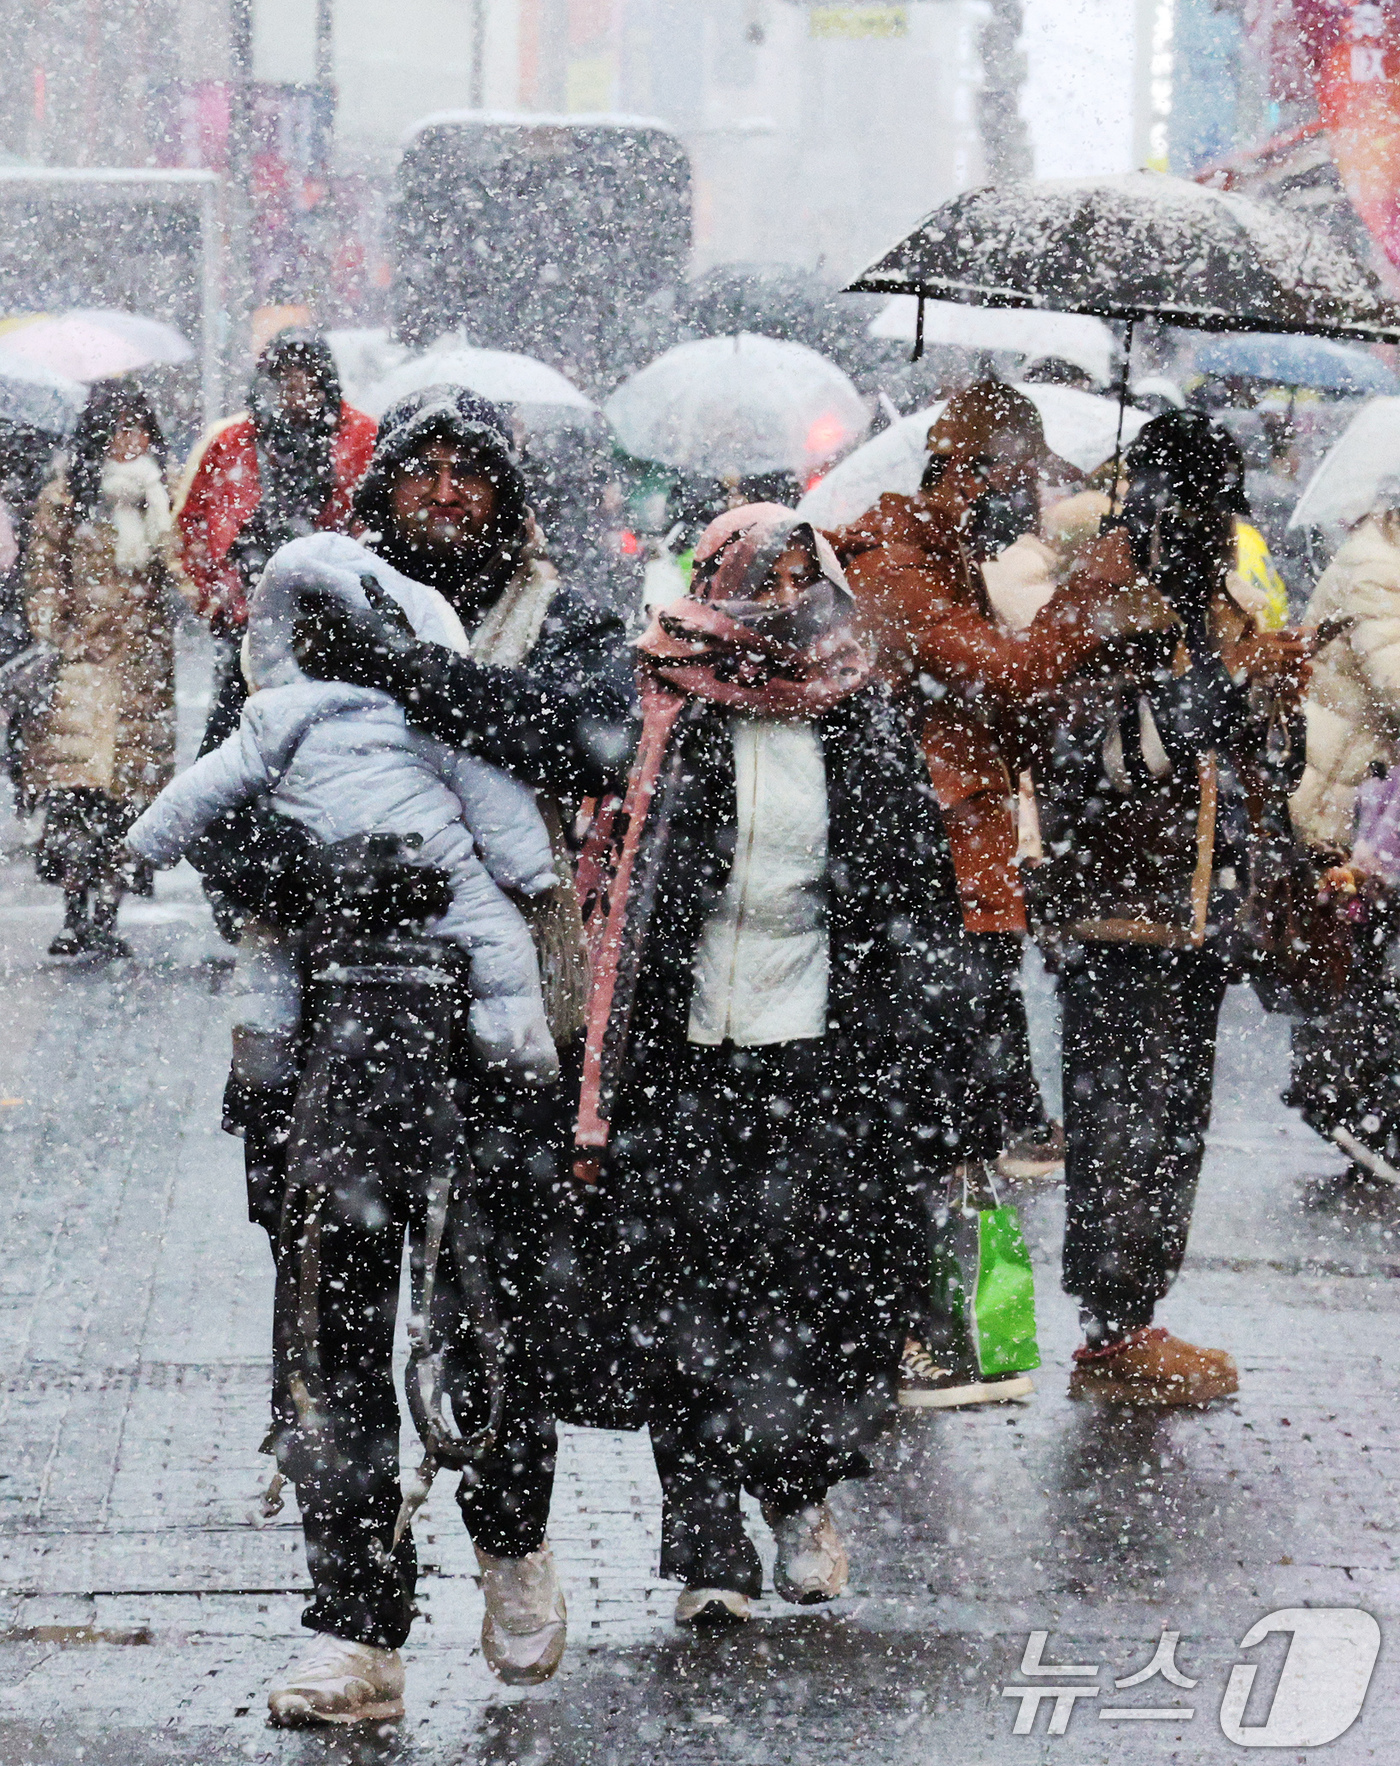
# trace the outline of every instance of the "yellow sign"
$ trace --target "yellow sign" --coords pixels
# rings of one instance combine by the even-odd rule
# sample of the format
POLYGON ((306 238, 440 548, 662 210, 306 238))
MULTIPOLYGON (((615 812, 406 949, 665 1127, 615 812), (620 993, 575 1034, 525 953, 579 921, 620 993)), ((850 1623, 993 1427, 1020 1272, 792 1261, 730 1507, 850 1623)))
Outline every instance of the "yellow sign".
POLYGON ((816 4, 809 13, 809 36, 818 39, 893 39, 905 37, 908 30, 908 7, 902 4, 862 4, 846 5, 816 4))

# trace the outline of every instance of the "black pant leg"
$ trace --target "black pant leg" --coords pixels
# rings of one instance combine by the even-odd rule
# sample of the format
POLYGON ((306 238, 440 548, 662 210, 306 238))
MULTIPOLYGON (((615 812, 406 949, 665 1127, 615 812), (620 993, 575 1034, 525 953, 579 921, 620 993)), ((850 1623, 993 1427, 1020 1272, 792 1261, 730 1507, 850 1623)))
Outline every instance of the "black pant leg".
POLYGON ((1067 1214, 1063 1284, 1111 1336, 1146 1325, 1181 1266, 1210 1115, 1217 1022, 1226 984, 1226 969, 1212 953, 1127 945, 1091 946, 1064 976, 1064 1040, 1067 1214))
POLYGON ((660 1575, 693 1588, 723 1588, 756 1598, 761 1592, 762 1574, 758 1554, 744 1527, 740 1507, 741 1475, 733 1449, 726 1443, 713 1441, 698 1407, 679 1383, 669 1394, 653 1393, 654 1408, 649 1433, 663 1496, 660 1575))
POLYGON ((289 1396, 290 1414, 278 1445, 279 1463, 296 1485, 314 1594, 301 1622, 311 1630, 386 1648, 400 1647, 410 1631, 417 1558, 410 1532, 391 1552, 392 1535, 401 1502, 399 1475, 399 1410, 391 1369, 405 1222, 401 1210, 363 1209, 358 1198, 325 1197, 319 1223, 292 1198, 299 1218, 285 1220, 278 1263, 275 1333, 276 1382, 289 1396), (307 1325, 297 1271, 308 1269, 308 1247, 315 1269, 314 1376, 308 1380, 305 1358, 307 1325))
MULTIPOLYGON (((558 1346, 571 1322, 560 1303, 552 1270, 567 1265, 569 1224, 564 1202, 563 1161, 570 1146, 582 1048, 561 1050, 563 1072, 557 1086, 543 1090, 476 1083, 465 1105, 465 1153, 476 1176, 476 1192, 490 1239, 490 1264, 498 1312, 504 1327, 506 1395, 502 1427, 490 1452, 464 1475, 457 1497, 473 1543, 490 1556, 519 1558, 539 1549, 546 1535, 558 1445, 552 1398, 558 1346)), ((465 1317, 444 1371, 456 1416, 468 1432, 484 1422, 486 1393, 478 1346, 465 1317)))
POLYGON ((1048 1129, 1048 1117, 1032 1063, 1026 1005, 1019 981, 1024 941, 1018 934, 967 934, 964 939, 979 983, 974 1032, 989 1106, 999 1115, 1004 1143, 1030 1129, 1048 1129))

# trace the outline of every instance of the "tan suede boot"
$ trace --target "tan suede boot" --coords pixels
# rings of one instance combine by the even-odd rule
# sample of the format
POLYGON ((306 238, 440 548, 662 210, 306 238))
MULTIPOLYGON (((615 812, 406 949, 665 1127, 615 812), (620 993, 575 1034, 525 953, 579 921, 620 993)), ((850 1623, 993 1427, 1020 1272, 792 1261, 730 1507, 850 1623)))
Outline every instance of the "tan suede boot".
POLYGON ((1232 1358, 1222 1351, 1199 1348, 1172 1336, 1162 1327, 1143 1327, 1116 1343, 1097 1349, 1082 1346, 1075 1354, 1068 1395, 1073 1399, 1090 1398, 1105 1402, 1147 1406, 1200 1406, 1238 1393, 1238 1371, 1232 1358))

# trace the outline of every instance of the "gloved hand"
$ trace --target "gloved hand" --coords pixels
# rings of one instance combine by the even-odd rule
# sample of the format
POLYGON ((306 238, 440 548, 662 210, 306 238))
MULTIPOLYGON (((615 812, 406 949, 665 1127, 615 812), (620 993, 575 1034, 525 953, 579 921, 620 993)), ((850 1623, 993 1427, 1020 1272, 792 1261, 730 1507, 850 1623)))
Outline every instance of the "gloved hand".
POLYGON ((276 812, 265 798, 238 806, 218 819, 187 854, 212 891, 239 914, 285 928, 298 928, 346 898, 356 903, 362 927, 372 931, 437 917, 451 904, 448 876, 434 867, 410 865, 400 856, 394 836, 362 836, 329 846, 301 824, 276 812), (393 851, 371 850, 368 841, 391 841, 393 851))
POLYGON ((382 933, 440 917, 451 905, 450 881, 444 872, 432 867, 414 866, 402 856, 408 841, 393 834, 373 833, 351 837, 322 847, 323 871, 318 890, 322 911, 339 912, 353 919, 356 930, 369 934, 382 933))
POLYGON ((514 995, 475 999, 471 1006, 468 1019, 470 1040, 475 1053, 490 1068, 503 1069, 506 1075, 523 1084, 542 1086, 553 1083, 560 1075, 559 1057, 544 1016, 542 1001, 538 996, 514 995))
POLYGON ((367 572, 359 578, 370 608, 358 609, 328 592, 309 587, 301 591, 293 647, 298 663, 310 676, 383 690, 401 698, 411 688, 414 673, 431 647, 416 638, 402 609, 367 572))

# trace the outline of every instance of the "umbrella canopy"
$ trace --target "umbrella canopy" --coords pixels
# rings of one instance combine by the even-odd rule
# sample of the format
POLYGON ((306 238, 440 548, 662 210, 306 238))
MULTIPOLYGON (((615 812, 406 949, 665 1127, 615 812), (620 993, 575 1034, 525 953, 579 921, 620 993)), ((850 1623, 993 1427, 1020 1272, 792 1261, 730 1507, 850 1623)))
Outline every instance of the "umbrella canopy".
POLYGON ((1400 506, 1400 396, 1375 398, 1363 407, 1324 457, 1296 505, 1289 521, 1289 528, 1351 525, 1383 501, 1389 506, 1400 506))
POLYGON ((1290 387, 1307 387, 1353 396, 1400 393, 1400 382, 1387 366, 1361 348, 1332 340, 1244 333, 1202 340, 1191 353, 1191 366, 1197 374, 1254 380, 1290 387))
MULTIPOLYGON (((918 490, 927 458, 925 443, 929 427, 943 409, 943 401, 901 419, 843 460, 804 497, 798 509, 818 526, 833 527, 848 523, 869 508, 886 490, 908 495, 918 490)), ((1049 449, 1082 470, 1089 471, 1113 454, 1118 421, 1118 404, 1110 399, 1068 388, 1023 383, 1018 387, 1040 410, 1049 449)), ((1130 443, 1147 420, 1145 414, 1129 409, 1124 414, 1123 442, 1130 443)))
POLYGON ((936 209, 916 229, 851 284, 848 292, 903 293, 990 307, 1028 307, 1130 320, 1152 317, 1186 328, 1310 334, 1400 342, 1400 309, 1384 298, 1375 275, 1330 238, 1288 214, 1240 196, 1150 171, 1113 177, 1035 181, 967 191, 936 209))
POLYGON ((108 309, 75 309, 56 315, 42 315, 14 325, 4 332, 3 342, 6 354, 72 380, 85 382, 117 376, 154 365, 176 365, 193 359, 192 345, 171 325, 140 315, 108 309))
POLYGON ((653 461, 705 478, 741 477, 781 471, 801 477, 851 447, 869 430, 869 413, 851 381, 836 365, 802 344, 743 333, 736 336, 703 340, 675 346, 622 384, 603 406, 623 448, 637 459, 653 461))
MULTIPOLYGON (((925 342, 978 351, 1005 351, 1027 357, 1059 357, 1079 367, 1104 386, 1113 379, 1120 344, 1104 321, 1090 316, 1040 310, 968 306, 950 301, 926 302, 923 336, 925 342)), ((913 342, 917 328, 917 301, 907 297, 896 297, 869 323, 869 337, 913 342)))
POLYGON ((0 420, 23 425, 58 436, 65 435, 70 429, 84 401, 86 389, 80 383, 57 374, 10 352, 5 338, 0 337, 0 420))
POLYGON ((363 410, 378 420, 399 399, 438 384, 463 386, 495 403, 522 408, 549 407, 563 422, 588 423, 597 407, 563 375, 535 357, 455 343, 437 347, 392 369, 364 394, 363 410))
POLYGON ((336 328, 324 333, 341 380, 344 399, 356 409, 365 409, 364 400, 387 374, 402 364, 410 353, 407 347, 392 340, 387 328, 336 328))

